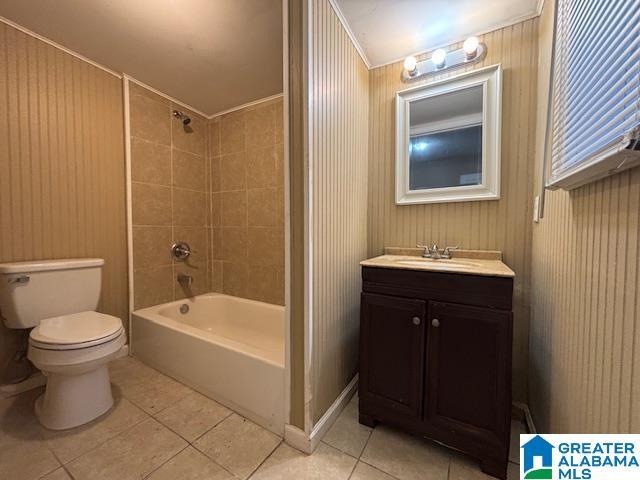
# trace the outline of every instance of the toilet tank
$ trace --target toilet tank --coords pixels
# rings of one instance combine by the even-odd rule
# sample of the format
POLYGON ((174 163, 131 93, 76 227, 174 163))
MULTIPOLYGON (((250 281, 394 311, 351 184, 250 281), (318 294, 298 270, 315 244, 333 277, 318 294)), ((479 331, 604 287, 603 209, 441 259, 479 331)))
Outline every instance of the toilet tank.
POLYGON ((22 329, 36 327, 42 319, 86 311, 94 311, 98 305, 101 289, 101 270, 105 260, 97 258, 46 260, 0 264, 0 314, 7 328, 22 329))

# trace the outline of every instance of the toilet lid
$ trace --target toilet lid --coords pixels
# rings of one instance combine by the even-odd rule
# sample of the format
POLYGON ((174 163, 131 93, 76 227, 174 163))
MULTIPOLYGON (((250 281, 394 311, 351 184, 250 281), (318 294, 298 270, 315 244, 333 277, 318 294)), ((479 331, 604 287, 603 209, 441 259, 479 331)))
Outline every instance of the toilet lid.
POLYGON ((90 343, 95 344, 100 340, 107 341, 119 335, 122 329, 122 323, 119 318, 91 311, 78 313, 45 319, 30 332, 30 339, 38 343, 57 345, 73 345, 90 343))

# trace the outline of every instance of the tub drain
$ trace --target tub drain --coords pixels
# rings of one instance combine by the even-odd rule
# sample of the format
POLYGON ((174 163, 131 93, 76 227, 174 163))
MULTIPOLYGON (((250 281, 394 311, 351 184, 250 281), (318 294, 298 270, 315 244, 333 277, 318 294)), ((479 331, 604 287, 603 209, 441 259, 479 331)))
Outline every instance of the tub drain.
POLYGON ((179 310, 181 314, 185 314, 189 312, 189 306, 186 304, 182 304, 181 306, 180 304, 179 310))

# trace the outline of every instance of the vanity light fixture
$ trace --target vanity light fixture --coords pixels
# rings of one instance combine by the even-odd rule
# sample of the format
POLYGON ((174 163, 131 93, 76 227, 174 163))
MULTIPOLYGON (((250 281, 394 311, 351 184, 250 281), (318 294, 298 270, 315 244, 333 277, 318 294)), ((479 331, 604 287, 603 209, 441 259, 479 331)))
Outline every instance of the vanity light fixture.
POLYGON ((411 76, 415 75, 417 72, 416 65, 417 67, 417 59, 413 56, 407 56, 404 62, 404 67, 408 74, 411 76))
POLYGON ((487 51, 487 46, 479 40, 476 36, 466 38, 462 48, 448 52, 442 49, 438 49, 433 52, 430 59, 419 61, 413 56, 406 57, 402 74, 402 80, 406 82, 445 71, 469 65, 480 61, 485 58, 487 51))
POLYGON ((447 54, 445 50, 441 49, 436 49, 433 53, 431 57, 431 61, 432 61, 436 68, 440 69, 444 67, 446 63, 446 58, 447 54))
POLYGON ((464 41, 463 48, 464 52, 467 60, 471 60, 477 56, 478 52, 479 41, 477 37, 473 36, 464 41))

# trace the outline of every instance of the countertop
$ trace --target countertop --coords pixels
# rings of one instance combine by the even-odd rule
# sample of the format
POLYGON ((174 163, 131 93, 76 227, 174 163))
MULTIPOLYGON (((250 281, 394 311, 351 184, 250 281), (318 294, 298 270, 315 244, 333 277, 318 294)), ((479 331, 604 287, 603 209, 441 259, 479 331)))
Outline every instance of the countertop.
POLYGON ((421 257, 423 249, 400 248, 390 247, 385 249, 386 254, 380 256, 361 261, 360 265, 369 267, 453 273, 471 275, 506 277, 515 277, 515 273, 501 260, 502 256, 500 251, 459 250, 452 252, 452 259, 426 259, 421 257))

